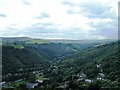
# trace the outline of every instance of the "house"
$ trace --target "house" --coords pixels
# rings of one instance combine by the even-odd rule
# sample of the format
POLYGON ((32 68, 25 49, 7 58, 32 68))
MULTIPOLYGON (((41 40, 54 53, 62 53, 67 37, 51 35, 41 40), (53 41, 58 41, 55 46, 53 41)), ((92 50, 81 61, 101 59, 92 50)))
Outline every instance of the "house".
POLYGON ((66 90, 67 86, 68 87, 67 83, 63 84, 62 84, 56 88, 66 90))
POLYGON ((41 83, 43 83, 43 80, 36 80, 36 82, 41 83))
POLYGON ((1 86, 5 84, 7 82, 4 81, 2 82, 0 82, 0 84, 1 86))
POLYGON ((26 83, 26 88, 35 88, 35 86, 38 86, 38 83, 26 83))
POLYGON ((97 64, 97 68, 99 68, 100 72, 103 72, 102 65, 101 64, 97 64))
POLYGON ((97 77, 97 80, 105 80, 103 78, 99 77, 97 77))
POLYGON ((2 82, 0 82, 0 87, 4 87, 6 84, 6 82, 4 81, 2 82))
POLYGON ((103 73, 99 73, 98 76, 102 78, 106 77, 105 76, 103 73))
POLYGON ((68 86, 66 85, 62 85, 56 88, 63 89, 64 89, 68 86))
POLYGON ((85 79, 85 82, 90 83, 94 82, 93 81, 89 79, 85 79))
POLYGON ((103 73, 99 73, 97 79, 98 80, 104 80, 105 75, 103 73))
POLYGON ((101 64, 98 64, 96 65, 98 69, 99 68, 101 67, 101 64))
POLYGON ((78 79, 77 80, 77 81, 81 81, 85 79, 80 78, 78 79))
POLYGON ((82 70, 79 75, 80 80, 81 79, 84 79, 88 76, 82 71, 84 70, 82 70))

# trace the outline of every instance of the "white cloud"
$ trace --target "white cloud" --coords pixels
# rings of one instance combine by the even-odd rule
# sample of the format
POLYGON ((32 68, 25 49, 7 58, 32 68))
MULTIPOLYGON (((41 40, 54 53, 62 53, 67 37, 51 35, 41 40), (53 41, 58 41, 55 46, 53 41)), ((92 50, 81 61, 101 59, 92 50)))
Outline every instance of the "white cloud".
MULTIPOLYGON (((91 0, 93 1, 85 0, 42 0, 0 0, 0 13, 2 13, 6 15, 8 17, 0 18, 0 30, 5 36, 18 35, 20 36, 26 34, 31 35, 29 36, 34 37, 35 35, 36 32, 36 34, 37 37, 42 34, 40 29, 40 34, 39 31, 35 32, 33 28, 36 27, 37 29, 41 28, 42 26, 44 31, 47 27, 47 30, 56 30, 56 35, 58 31, 58 33, 62 33, 61 38, 67 37, 68 34, 64 35, 64 31, 76 32, 77 33, 81 32, 87 34, 82 37, 85 38, 84 36, 90 37, 91 34, 89 33, 93 32, 97 32, 99 29, 90 24, 92 24, 92 23, 96 24, 100 24, 103 23, 103 27, 105 27, 104 23, 109 23, 113 22, 113 18, 114 16, 117 20, 118 9, 117 11, 117 0, 91 0), (88 8, 87 7, 86 5, 90 3, 95 3, 96 5, 96 6, 100 4, 100 5, 104 6, 104 9, 108 9, 109 6, 111 8, 109 9, 112 14, 112 16, 109 15, 108 18, 103 18, 99 17, 91 18, 90 17, 85 15, 86 12, 82 11, 82 8, 85 8, 85 10, 89 10, 91 11, 87 13, 87 15, 90 14, 90 15, 95 13, 96 12, 94 6, 90 9, 93 9, 94 12, 88 8), (42 24, 39 26, 38 27, 37 23, 45 23, 44 25, 42 24), (52 23, 55 25, 47 25, 47 23, 52 23), (30 32, 34 32, 34 34, 34 35, 30 34, 30 32), (66 13, 69 11, 70 9, 70 13, 66 13)), ((71 34, 71 37, 74 38, 74 34, 75 33, 71 34)), ((48 37, 51 37, 51 34, 48 33, 48 37)), ((109 14, 107 11, 107 14, 103 14, 103 15, 107 15, 109 14)), ((43 39, 47 35, 43 35, 43 39)), ((53 35, 52 38, 54 38, 55 37, 53 35)), ((56 39, 58 37, 56 36, 55 36, 56 39)), ((98 39, 100 38, 98 35, 98 39)))

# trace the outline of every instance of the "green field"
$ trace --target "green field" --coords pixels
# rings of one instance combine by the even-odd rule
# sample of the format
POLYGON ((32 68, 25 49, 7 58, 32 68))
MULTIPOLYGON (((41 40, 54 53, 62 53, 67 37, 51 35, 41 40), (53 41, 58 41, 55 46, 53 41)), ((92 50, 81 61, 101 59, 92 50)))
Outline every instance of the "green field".
POLYGON ((22 45, 10 45, 12 46, 16 49, 23 49, 25 47, 22 45))
POLYGON ((36 75, 36 79, 39 80, 43 80, 44 79, 43 75, 39 76, 41 75, 36 75))
POLYGON ((47 40, 37 39, 33 39, 26 41, 26 44, 40 44, 47 43, 51 43, 47 40))
POLYGON ((20 85, 23 84, 27 83, 27 81, 26 80, 22 80, 22 81, 15 82, 11 84, 10 83, 10 87, 14 87, 19 88, 20 85))

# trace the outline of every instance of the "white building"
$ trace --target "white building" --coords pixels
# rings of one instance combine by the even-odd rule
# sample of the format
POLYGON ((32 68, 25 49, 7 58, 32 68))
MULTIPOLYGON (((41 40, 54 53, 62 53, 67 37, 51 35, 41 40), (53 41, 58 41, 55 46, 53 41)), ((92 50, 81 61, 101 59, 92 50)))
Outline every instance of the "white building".
POLYGON ((94 82, 93 81, 89 79, 85 79, 85 82, 90 83, 94 82))

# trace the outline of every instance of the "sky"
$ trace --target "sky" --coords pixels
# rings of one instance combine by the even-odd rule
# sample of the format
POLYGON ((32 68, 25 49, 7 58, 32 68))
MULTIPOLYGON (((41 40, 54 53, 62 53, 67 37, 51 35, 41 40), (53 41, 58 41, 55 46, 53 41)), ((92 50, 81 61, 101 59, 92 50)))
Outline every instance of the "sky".
POLYGON ((25 36, 34 38, 49 39, 73 39, 77 40, 86 39, 117 39, 118 37, 118 1, 120 0, 0 0, 0 36, 3 37, 23 37, 25 36))

